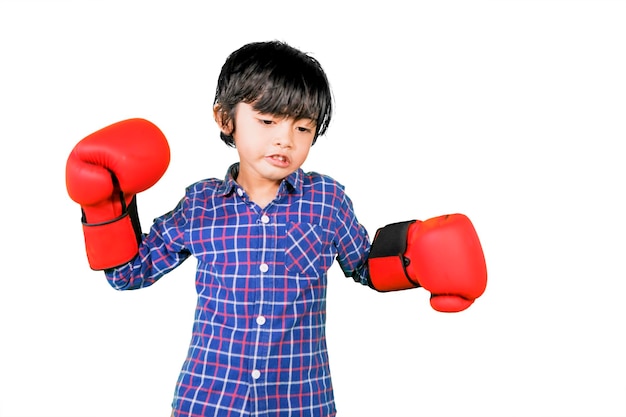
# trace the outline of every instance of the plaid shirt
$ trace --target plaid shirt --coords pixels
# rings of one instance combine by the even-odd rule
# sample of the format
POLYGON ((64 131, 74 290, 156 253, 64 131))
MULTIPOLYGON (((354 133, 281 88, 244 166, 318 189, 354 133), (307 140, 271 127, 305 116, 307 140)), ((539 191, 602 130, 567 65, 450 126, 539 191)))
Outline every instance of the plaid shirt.
POLYGON ((345 275, 366 284, 366 261, 370 245, 366 230, 357 221, 350 201, 341 185, 329 177, 297 170, 282 182, 275 200, 263 209, 251 202, 245 192, 236 182, 238 163, 230 168, 225 180, 208 179, 188 187, 184 197, 173 211, 155 220, 149 234, 144 236, 138 255, 131 263, 106 272, 110 285, 119 290, 147 287, 192 255, 198 260, 196 283, 198 297, 191 343, 177 383, 173 402, 174 416, 332 416, 336 413, 331 382, 325 335, 327 272, 336 258, 345 275))

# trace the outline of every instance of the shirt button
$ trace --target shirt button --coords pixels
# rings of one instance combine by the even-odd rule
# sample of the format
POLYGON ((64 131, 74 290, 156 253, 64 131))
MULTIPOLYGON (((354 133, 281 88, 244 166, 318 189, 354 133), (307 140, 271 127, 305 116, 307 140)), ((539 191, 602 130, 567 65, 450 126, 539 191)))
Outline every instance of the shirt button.
POLYGON ((258 316, 256 320, 257 324, 261 326, 265 324, 266 322, 266 320, 264 316, 258 316))
POLYGON ((237 193, 240 197, 243 196, 243 190, 240 188, 238 188, 236 192, 237 192, 237 193))
POLYGON ((260 371, 255 369, 256 370, 253 370, 251 374, 252 378, 256 380, 260 378, 261 374, 261 372, 260 371))
POLYGON ((263 215, 261 218, 261 222, 264 224, 265 224, 269 223, 270 219, 267 215, 263 215))
POLYGON ((269 270, 269 266, 266 264, 264 263, 260 265, 260 271, 263 272, 267 272, 269 270))

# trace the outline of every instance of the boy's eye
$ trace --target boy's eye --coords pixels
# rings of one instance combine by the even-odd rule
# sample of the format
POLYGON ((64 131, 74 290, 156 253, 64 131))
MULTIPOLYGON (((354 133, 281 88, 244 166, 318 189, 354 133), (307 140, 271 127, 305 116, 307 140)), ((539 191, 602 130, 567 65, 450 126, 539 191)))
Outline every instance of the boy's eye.
POLYGON ((271 125, 273 122, 273 120, 265 119, 261 119, 261 123, 265 124, 266 125, 271 125))
POLYGON ((297 130, 300 132, 307 133, 311 131, 311 129, 304 127, 297 127, 297 130))

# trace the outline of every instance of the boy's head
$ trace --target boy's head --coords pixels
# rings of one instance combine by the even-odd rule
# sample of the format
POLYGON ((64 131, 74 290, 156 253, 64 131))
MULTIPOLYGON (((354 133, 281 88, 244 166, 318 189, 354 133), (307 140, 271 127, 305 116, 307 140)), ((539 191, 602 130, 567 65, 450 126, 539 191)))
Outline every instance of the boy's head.
POLYGON ((330 87, 324 71, 316 59, 282 42, 281 41, 250 43, 233 52, 227 59, 219 75, 214 104, 217 117, 221 118, 222 125, 232 125, 232 131, 228 134, 222 131, 220 135, 222 140, 230 146, 234 146, 233 138, 236 106, 241 102, 249 104, 258 112, 297 119, 307 118, 316 122, 315 140, 325 133, 331 119, 332 109, 332 99, 330 87))

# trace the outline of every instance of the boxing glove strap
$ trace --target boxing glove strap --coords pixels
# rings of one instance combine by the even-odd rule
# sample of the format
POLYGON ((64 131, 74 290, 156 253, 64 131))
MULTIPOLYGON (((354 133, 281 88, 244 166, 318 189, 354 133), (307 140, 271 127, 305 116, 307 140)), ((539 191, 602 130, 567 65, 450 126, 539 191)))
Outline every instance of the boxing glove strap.
POLYGON ((135 196, 122 215, 110 221, 99 223, 87 223, 83 221, 83 229, 87 256, 90 267, 94 270, 103 270, 113 268, 124 264, 133 259, 138 252, 138 248, 142 237, 136 203, 136 198, 135 196))
POLYGON ((128 216, 135 230, 140 231, 137 234, 137 242, 139 243, 141 239, 141 228, 138 213, 136 200, 136 196, 133 197, 129 205, 127 207, 123 194, 120 194, 120 201, 122 210, 122 214, 114 219, 98 223, 87 223, 86 216, 84 210, 81 209, 82 213, 81 221, 84 226, 89 227, 102 226, 117 222, 128 216))
POLYGON ((400 222, 387 225, 382 228, 378 229, 372 244, 368 260, 369 272, 369 278, 368 283, 371 288, 382 292, 399 290, 419 287, 419 284, 411 279, 406 270, 409 260, 404 255, 406 251, 409 227, 416 221, 412 220, 410 221, 400 222))

